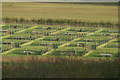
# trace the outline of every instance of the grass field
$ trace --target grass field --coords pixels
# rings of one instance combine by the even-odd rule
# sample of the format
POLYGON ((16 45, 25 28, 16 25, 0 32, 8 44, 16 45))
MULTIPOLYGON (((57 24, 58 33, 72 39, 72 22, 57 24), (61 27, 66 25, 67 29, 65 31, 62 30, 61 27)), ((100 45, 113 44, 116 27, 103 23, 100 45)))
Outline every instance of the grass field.
MULTIPOLYGON (((24 23, 20 25, 21 24, 13 24, 9 22, 10 24, 1 25, 2 28, 0 36, 0 39, 2 39, 2 43, 0 45, 1 46, 0 51, 2 55, 2 65, 3 75, 2 73, 3 78, 118 78, 118 74, 119 62, 117 57, 120 56, 118 51, 119 45, 118 47, 119 42, 118 38, 120 32, 116 26, 108 27, 106 23, 106 26, 81 26, 80 27, 78 23, 78 26, 54 25, 36 25, 32 24, 26 25, 24 23)), ((106 22, 108 21, 112 23, 118 23, 118 6, 111 5, 83 4, 69 4, 63 3, 65 4, 55 3, 33 3, 23 2, 25 3, 19 2, 13 2, 7 3, 9 2, 3 2, 3 17, 18 18, 30 19, 34 18, 36 19, 40 18, 47 19, 49 18, 54 19, 69 19, 88 22, 102 22, 100 21, 106 22)))
MULTIPOLYGON (((118 43, 117 37, 119 36, 119 32, 117 28, 109 28, 95 27, 97 28, 91 27, 78 27, 72 26, 74 27, 64 26, 60 26, 42 25, 33 26, 25 25, 19 25, 19 26, 15 28, 14 26, 15 24, 13 25, 6 25, 2 26, 3 28, 3 30, 2 30, 4 34, 2 34, 0 38, 2 38, 2 43, 1 45, 3 46, 1 50, 2 54, 22 54, 26 55, 30 54, 37 55, 54 55, 75 56, 85 56, 98 57, 102 54, 110 54, 114 57, 117 57, 118 53, 118 43), (113 44, 110 43, 115 43, 113 44), (7 36, 8 35, 10 36, 7 36), (107 45, 109 46, 106 46, 107 45)), ((100 57, 105 57, 106 56, 102 56, 100 57)))
POLYGON ((86 4, 68 4, 52 3, 34 3, 30 2, 32 3, 24 2, 25 3, 19 2, 13 2, 7 3, 9 2, 3 2, 2 7, 3 5, 3 17, 10 17, 21 18, 19 17, 25 18, 29 18, 27 19, 34 18, 43 18, 60 19, 70 19, 83 21, 94 22, 99 22, 103 21, 104 22, 108 21, 112 23, 117 23, 118 21, 118 6, 106 5, 102 5, 86 4))

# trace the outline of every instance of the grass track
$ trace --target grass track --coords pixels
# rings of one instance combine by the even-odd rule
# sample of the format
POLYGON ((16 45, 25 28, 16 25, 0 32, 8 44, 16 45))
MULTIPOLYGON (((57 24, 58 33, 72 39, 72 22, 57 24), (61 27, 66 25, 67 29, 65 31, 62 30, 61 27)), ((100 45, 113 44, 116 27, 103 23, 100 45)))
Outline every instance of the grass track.
MULTIPOLYGON (((58 47, 63 47, 70 44, 70 43, 81 39, 83 38, 77 38, 67 43, 60 46, 58 47)), ((100 29, 96 31, 91 33, 86 34, 85 36, 88 36, 101 31, 104 29, 100 29)))
POLYGON ((64 29, 54 32, 55 33, 51 33, 51 35, 58 33, 62 31, 65 31, 71 28, 69 27, 64 29))
MULTIPOLYGON (((58 47, 58 48, 63 47, 70 44, 70 43, 75 41, 78 40, 83 39, 81 38, 77 38, 73 40, 68 42, 69 43, 66 43, 58 47)), ((100 29, 96 31, 88 34, 85 36, 88 36, 101 31, 104 29, 100 29)), ((51 50, 41 55, 47 55, 54 51, 56 49, 51 49, 51 50)))
MULTIPOLYGON (((41 37, 31 41, 21 45, 22 46, 26 46, 32 44, 34 41, 43 39, 45 36, 41 37)), ((69 29, 71 27, 67 28, 66 28, 62 30, 51 33, 51 34, 55 34, 61 31, 64 31, 69 29)))
MULTIPOLYGON (((16 32, 13 34, 17 33, 20 33, 25 31, 29 29, 33 29, 39 26, 34 26, 26 29, 24 29, 16 32)), ((8 35, 2 36, 0 38, 6 38, 11 36, 9 33, 8 35)))
MULTIPOLYGON (((101 45, 96 48, 97 49, 101 48, 105 46, 111 42, 116 40, 117 39, 113 39, 109 41, 108 42, 101 45)), ((82 56, 87 56, 91 54, 93 51, 92 49, 91 51, 90 51, 84 55, 82 56)))
POLYGON ((11 49, 5 52, 4 52, 0 54, 7 54, 17 49, 18 48, 15 48, 11 49))
POLYGON ((111 42, 116 40, 117 39, 113 39, 109 41, 108 42, 97 47, 98 48, 96 49, 101 48, 105 46, 111 42))
MULTIPOLYGON (((28 42, 21 45, 19 46, 23 47, 21 46, 26 46, 32 44, 34 41, 39 40, 44 38, 45 36, 38 38, 34 40, 28 42)), ((33 29, 39 26, 34 26, 32 27, 31 27, 27 29, 22 30, 15 33, 20 33, 30 29, 33 29)), ((3 54, 7 54, 17 49, 18 48, 14 48, 12 49, 2 53, 3 54)), ((69 29, 71 27, 67 28, 66 28, 62 30, 60 30, 60 31, 64 31, 69 29)), ((59 32, 59 31, 54 32, 50 34, 55 34, 59 32)), ((4 37, 4 36, 1 38, 9 37, 11 35, 7 35, 7 36, 4 37)))
POLYGON ((25 29, 15 32, 16 33, 20 33, 25 31, 31 29, 37 28, 39 26, 35 26, 25 29))
POLYGON ((38 38, 29 42, 25 43, 19 46, 26 46, 31 44, 35 41, 39 39, 39 40, 44 38, 43 36, 42 38, 38 38))
MULTIPOLYGON (((25 31, 29 29, 33 29, 39 26, 35 26, 22 30, 15 32, 16 33, 20 33, 25 31)), ((2 54, 7 54, 17 49, 18 48, 15 48, 11 49, 5 52, 1 53, 2 54)), ((2 38, 6 38, 12 35, 7 35, 5 36, 0 37, 2 40, 2 38)), ((27 45, 31 43, 32 42, 28 43, 23 44, 23 45, 27 45)))

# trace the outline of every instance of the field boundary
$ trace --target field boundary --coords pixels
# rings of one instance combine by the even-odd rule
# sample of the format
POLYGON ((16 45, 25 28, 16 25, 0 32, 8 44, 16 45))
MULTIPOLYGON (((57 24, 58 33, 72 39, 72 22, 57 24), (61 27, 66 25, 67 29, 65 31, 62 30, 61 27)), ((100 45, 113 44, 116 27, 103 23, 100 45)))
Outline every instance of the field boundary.
MULTIPOLYGON (((14 33, 14 34, 23 32, 27 30, 28 29, 32 29, 37 27, 39 26, 35 26, 25 29, 20 30, 14 33)), ((11 34, 7 34, 9 35, 1 36, 0 38, 6 38, 10 36, 11 36, 11 34)))
POLYGON ((109 43, 116 40, 117 39, 113 39, 109 41, 108 42, 97 47, 97 49, 101 48, 105 46, 109 43))

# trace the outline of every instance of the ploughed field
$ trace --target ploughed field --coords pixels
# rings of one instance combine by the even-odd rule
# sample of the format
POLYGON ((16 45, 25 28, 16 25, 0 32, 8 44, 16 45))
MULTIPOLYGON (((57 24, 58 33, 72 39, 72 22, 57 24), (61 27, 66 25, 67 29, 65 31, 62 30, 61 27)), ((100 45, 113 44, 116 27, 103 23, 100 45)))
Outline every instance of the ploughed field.
POLYGON ((118 47, 119 41, 118 42, 119 33, 118 28, 114 28, 92 27, 86 27, 64 26, 60 26, 42 25, 36 25, 36 26, 17 24, 8 24, 4 25, 0 25, 2 26, 2 30, 0 30, 1 33, 0 38, 2 39, 2 43, 0 45, 2 46, 0 51, 1 51, 2 54, 9 54, 28 55, 46 55, 65 56, 77 56, 94 57, 117 57, 118 55, 118 51, 119 45, 118 47))

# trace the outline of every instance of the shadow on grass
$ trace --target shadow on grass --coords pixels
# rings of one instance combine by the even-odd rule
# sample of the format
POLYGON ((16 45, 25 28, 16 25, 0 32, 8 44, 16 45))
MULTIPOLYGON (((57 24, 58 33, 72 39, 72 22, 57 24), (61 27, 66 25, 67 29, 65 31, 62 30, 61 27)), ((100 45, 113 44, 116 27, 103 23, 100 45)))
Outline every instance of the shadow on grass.
POLYGON ((9 56, 4 56, 3 59, 3 78, 118 78, 118 60, 116 59, 113 60, 109 59, 94 59, 78 58, 74 58, 56 57, 47 57, 29 56, 20 56, 22 57, 15 56, 17 57, 9 56))

